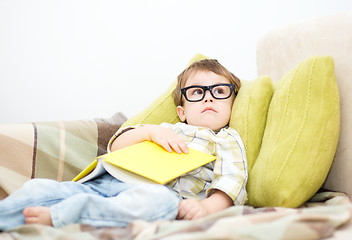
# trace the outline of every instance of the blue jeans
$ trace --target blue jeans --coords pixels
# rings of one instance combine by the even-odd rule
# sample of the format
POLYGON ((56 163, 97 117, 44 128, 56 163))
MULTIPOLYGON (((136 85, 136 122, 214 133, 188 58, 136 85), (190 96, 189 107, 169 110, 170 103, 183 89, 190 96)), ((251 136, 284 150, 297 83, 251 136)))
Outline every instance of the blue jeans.
POLYGON ((107 174, 83 184, 73 182, 58 182, 53 180, 43 179, 33 179, 24 184, 22 188, 18 190, 5 199, 0 202, 0 230, 6 230, 24 224, 24 217, 22 213, 24 208, 32 206, 49 206, 54 227, 61 227, 69 224, 76 223, 89 224, 96 227, 111 226, 126 227, 132 220, 141 219, 146 221, 165 220, 171 220, 176 218, 180 199, 174 191, 163 185, 151 184, 129 184, 123 183, 107 174))

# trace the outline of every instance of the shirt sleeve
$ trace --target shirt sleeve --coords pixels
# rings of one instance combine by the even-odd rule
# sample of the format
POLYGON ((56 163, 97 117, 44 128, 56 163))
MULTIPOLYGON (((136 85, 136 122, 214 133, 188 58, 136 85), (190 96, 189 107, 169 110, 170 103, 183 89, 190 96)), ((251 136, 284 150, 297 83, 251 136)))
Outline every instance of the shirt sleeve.
POLYGON ((247 200, 246 183, 247 185, 248 176, 247 163, 244 145, 239 135, 235 130, 231 130, 226 132, 226 136, 221 136, 222 140, 216 144, 216 148, 217 158, 215 162, 213 171, 214 175, 214 178, 210 187, 207 191, 207 196, 211 195, 211 194, 215 189, 220 190, 227 194, 234 202, 234 205, 243 205, 247 200))

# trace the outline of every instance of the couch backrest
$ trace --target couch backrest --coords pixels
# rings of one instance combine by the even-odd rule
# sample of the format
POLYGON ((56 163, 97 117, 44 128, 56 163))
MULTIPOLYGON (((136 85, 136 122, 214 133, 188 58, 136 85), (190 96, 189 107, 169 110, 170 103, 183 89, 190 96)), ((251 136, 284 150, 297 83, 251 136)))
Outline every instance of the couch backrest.
POLYGON ((269 75, 274 82, 277 81, 301 61, 306 58, 315 55, 331 55, 335 63, 335 73, 339 88, 340 94, 341 116, 341 129, 338 147, 332 166, 326 181, 324 187, 330 190, 342 191, 352 195, 352 102, 352 33, 351 29, 352 23, 352 12, 348 12, 316 19, 311 19, 291 25, 286 26, 272 31, 263 36, 259 41, 257 47, 257 70, 258 76, 269 75))

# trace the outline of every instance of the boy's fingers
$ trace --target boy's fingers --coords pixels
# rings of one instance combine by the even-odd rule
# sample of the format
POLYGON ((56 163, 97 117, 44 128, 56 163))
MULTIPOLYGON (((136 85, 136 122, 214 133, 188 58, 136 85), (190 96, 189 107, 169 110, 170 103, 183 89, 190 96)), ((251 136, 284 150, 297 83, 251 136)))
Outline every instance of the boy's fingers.
POLYGON ((171 152, 173 151, 168 141, 164 140, 160 140, 156 142, 158 143, 158 144, 166 150, 166 151, 171 152))
POLYGON ((167 151, 170 152, 174 151, 177 153, 188 153, 189 151, 186 143, 184 139, 179 136, 175 134, 173 134, 166 137, 161 137, 163 138, 155 137, 152 141, 156 142, 161 146, 167 151))
POLYGON ((176 153, 180 154, 182 151, 179 147, 180 146, 176 145, 171 147, 173 148, 173 149, 176 153))
POLYGON ((182 210, 178 212, 177 219, 180 219, 178 220, 183 219, 184 219, 184 212, 182 210))
POLYGON ((180 152, 178 153, 181 153, 182 152, 187 154, 189 152, 188 147, 184 139, 180 138, 178 139, 177 140, 177 146, 179 150, 180 148, 180 152))
POLYGON ((170 146, 169 144, 166 144, 162 145, 166 151, 170 152, 170 154, 173 150, 170 146))
POLYGON ((180 153, 184 152, 183 153, 187 154, 189 151, 187 145, 174 145, 173 148, 175 152, 180 154, 180 153))
POLYGON ((183 201, 184 201, 184 200, 179 203, 178 212, 177 219, 184 219, 186 211, 185 211, 184 207, 184 203, 183 201))
POLYGON ((188 153, 188 148, 184 140, 182 139, 173 139, 169 140, 169 143, 168 143, 171 148, 177 153, 179 153, 179 154, 183 152, 184 153, 188 153))
POLYGON ((182 146, 180 147, 182 151, 182 152, 187 154, 189 152, 188 147, 185 143, 184 145, 180 145, 182 146))

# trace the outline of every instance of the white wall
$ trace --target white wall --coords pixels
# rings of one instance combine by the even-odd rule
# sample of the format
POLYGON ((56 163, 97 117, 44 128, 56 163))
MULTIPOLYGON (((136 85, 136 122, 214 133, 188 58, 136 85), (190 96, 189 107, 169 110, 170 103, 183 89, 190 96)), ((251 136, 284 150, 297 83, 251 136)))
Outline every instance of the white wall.
POLYGON ((352 10, 352 0, 297 0, 293 1, 271 0, 264 1, 226 0, 213 1, 203 0, 179 0, 175 1, 159 0, 120 0, 0 0, 0 123, 81 119, 112 116, 115 112, 120 111, 131 117, 146 107, 160 94, 164 91, 183 69, 194 54, 200 53, 217 59, 240 78, 250 80, 256 77, 256 64, 255 53, 257 40, 270 29, 306 19, 352 10))

